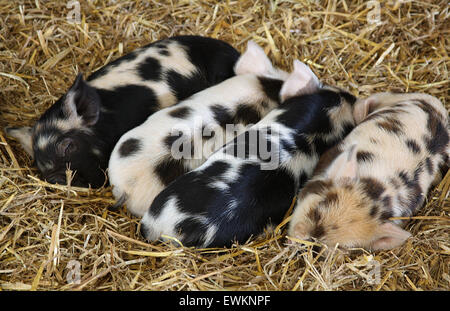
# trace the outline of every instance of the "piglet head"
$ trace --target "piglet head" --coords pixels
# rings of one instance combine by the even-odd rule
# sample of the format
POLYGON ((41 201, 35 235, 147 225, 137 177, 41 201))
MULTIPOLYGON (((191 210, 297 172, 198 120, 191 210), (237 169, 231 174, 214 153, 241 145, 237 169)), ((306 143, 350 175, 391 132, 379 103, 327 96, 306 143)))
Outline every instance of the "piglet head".
POLYGON ((356 144, 348 151, 340 154, 334 161, 325 173, 319 178, 315 178, 306 184, 300 193, 297 202, 289 227, 289 235, 304 240, 316 240, 329 246, 339 245, 345 247, 361 247, 374 250, 389 249, 399 246, 409 237, 409 233, 387 219, 383 210, 382 202, 376 201, 367 194, 367 181, 362 182, 358 177, 356 155, 356 144))
POLYGON ((19 140, 27 153, 34 158, 36 164, 44 179, 51 183, 66 184, 66 168, 75 172, 71 184, 77 186, 86 186, 101 187, 106 177, 100 168, 101 146, 93 134, 93 128, 99 119, 100 109, 100 98, 95 89, 89 86, 83 79, 80 73, 68 92, 64 95, 42 115, 33 127, 5 128, 7 134, 19 140))

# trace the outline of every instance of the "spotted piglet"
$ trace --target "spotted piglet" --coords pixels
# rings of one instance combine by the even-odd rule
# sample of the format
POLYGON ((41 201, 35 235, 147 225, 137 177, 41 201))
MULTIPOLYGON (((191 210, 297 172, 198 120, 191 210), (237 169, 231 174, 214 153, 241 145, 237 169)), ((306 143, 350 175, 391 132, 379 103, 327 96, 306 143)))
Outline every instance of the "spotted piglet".
POLYGON ((233 68, 239 56, 239 52, 225 42, 210 38, 195 36, 178 36, 161 40, 140 48, 106 65, 90 75, 85 82, 80 73, 67 93, 48 109, 32 127, 11 127, 4 129, 7 134, 19 140, 26 151, 33 157, 42 177, 51 183, 66 184, 66 170, 69 166, 74 173, 71 185, 99 187, 105 183, 105 172, 112 149, 122 135, 129 130, 143 123, 149 115, 163 108, 173 105, 195 93, 220 82, 234 75, 233 68))
POLYGON ((351 94, 336 88, 328 86, 321 87, 318 79, 307 66, 296 60, 292 73, 283 85, 280 95, 284 102, 259 122, 214 153, 202 166, 177 179, 159 194, 141 221, 141 233, 147 240, 157 240, 163 235, 174 237, 186 246, 207 247, 216 247, 229 246, 234 242, 245 243, 251 236, 261 234, 267 225, 280 223, 288 210, 297 191, 311 175, 321 154, 339 142, 354 126, 353 111, 352 106, 356 99, 351 94))
POLYGON ((402 245, 411 234, 400 227, 406 222, 399 219, 391 220, 390 217, 400 217, 411 216, 423 205, 427 192, 438 174, 439 166, 449 162, 449 144, 448 113, 437 98, 423 94, 401 94, 379 93, 358 102, 355 107, 355 118, 360 124, 347 136, 345 140, 322 157, 316 169, 315 176, 300 192, 289 226, 289 235, 305 240, 314 239, 332 247, 337 243, 344 247, 361 247, 374 250, 391 249, 402 245))
POLYGON ((283 81, 287 76, 286 72, 273 67, 265 52, 255 43, 250 40, 246 51, 238 60, 235 67, 236 76, 196 94, 174 106, 162 110, 149 117, 146 122, 123 135, 113 150, 109 164, 109 177, 117 203, 114 207, 126 204, 127 210, 136 216, 142 217, 157 194, 178 177, 202 164, 210 154, 238 134, 244 131, 246 125, 256 123, 271 110, 279 105, 279 94, 283 81))

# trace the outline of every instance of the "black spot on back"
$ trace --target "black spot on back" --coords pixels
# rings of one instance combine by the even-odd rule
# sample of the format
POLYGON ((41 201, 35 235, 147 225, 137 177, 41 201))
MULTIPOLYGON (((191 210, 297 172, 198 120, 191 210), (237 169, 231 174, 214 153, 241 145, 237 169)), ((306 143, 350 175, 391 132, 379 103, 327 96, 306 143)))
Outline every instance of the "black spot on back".
POLYGON ((184 165, 182 160, 176 160, 169 156, 164 158, 155 166, 154 171, 162 183, 166 186, 168 185, 177 178, 188 172, 184 165))
POLYGON ((237 107, 234 120, 235 123, 241 123, 245 125, 252 124, 254 124, 260 121, 261 117, 261 116, 258 110, 251 106, 243 104, 241 104, 237 106, 237 107))
POLYGON ((229 110, 223 106, 219 104, 217 104, 212 106, 211 105, 210 109, 213 114, 214 118, 219 125, 224 128, 225 128, 226 124, 234 124, 233 121, 233 117, 229 110))
POLYGON ((421 149, 418 143, 413 139, 407 139, 405 142, 406 145, 411 152, 415 154, 419 154, 421 151, 421 149))
POLYGON ((361 184, 363 185, 363 189, 370 198, 374 200, 379 200, 382 193, 384 192, 385 188, 381 182, 380 182, 374 178, 366 177, 360 179, 361 184))
POLYGON ((384 130, 390 133, 397 135, 398 135, 404 132, 402 130, 402 125, 400 122, 400 121, 390 117, 387 117, 383 120, 379 121, 376 123, 379 128, 384 130))
POLYGON ((137 70, 141 78, 145 80, 159 81, 162 78, 161 73, 162 75, 162 70, 160 62, 156 59, 152 57, 147 57, 145 60, 138 65, 137 70))
POLYGON ((281 88, 283 84, 283 81, 277 79, 273 79, 265 77, 258 77, 258 79, 262 88, 266 95, 268 97, 274 101, 279 102, 279 95, 281 88))
MULTIPOLYGON (((166 146, 168 150, 171 150, 173 143, 177 140, 183 137, 185 135, 181 132, 177 132, 179 133, 171 133, 164 138, 163 141, 164 145, 166 146)), ((179 152, 183 152, 182 148, 182 144, 181 143, 179 152)))
POLYGON ((187 118, 187 117, 190 113, 192 109, 188 107, 184 106, 182 107, 180 107, 176 108, 169 112, 169 114, 171 117, 183 119, 187 118))
POLYGON ((122 143, 119 149, 119 155, 122 157, 126 157, 131 155, 134 153, 138 152, 141 148, 141 143, 138 139, 134 138, 131 138, 122 143))
POLYGON ((198 71, 189 76, 184 76, 177 72, 173 70, 169 70, 165 73, 167 80, 167 82, 178 100, 179 101, 183 100, 187 98, 193 94, 198 92, 212 85, 207 81, 202 73, 198 71))
POLYGON ((375 157, 373 153, 372 152, 364 151, 358 151, 356 155, 358 163, 359 162, 369 162, 373 161, 374 157, 375 157))

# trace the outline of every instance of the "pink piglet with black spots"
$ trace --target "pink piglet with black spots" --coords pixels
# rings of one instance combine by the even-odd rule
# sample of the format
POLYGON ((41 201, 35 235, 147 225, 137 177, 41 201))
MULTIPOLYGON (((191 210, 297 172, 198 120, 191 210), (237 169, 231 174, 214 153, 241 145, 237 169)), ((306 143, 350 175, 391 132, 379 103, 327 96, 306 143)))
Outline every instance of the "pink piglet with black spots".
POLYGON ((297 201, 289 226, 288 235, 304 240, 316 240, 329 246, 339 245, 345 247, 361 247, 373 250, 391 249, 400 246, 412 235, 402 228, 405 223, 405 219, 390 219, 394 217, 412 216, 423 204, 430 187, 439 180, 440 174, 439 167, 448 165, 450 152, 448 118, 448 113, 440 101, 433 96, 416 93, 395 94, 389 93, 379 93, 358 101, 355 105, 354 115, 357 125, 343 141, 322 156, 314 172, 314 176, 299 193, 297 201))

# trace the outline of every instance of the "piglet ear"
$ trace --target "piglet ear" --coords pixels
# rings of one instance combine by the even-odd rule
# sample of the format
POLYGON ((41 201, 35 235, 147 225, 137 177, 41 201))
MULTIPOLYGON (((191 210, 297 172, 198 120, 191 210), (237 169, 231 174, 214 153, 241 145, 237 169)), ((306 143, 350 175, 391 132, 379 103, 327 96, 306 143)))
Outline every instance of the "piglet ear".
POLYGON ((375 240, 371 244, 371 248, 374 250, 386 250, 390 249, 395 248, 403 244, 411 235, 410 233, 404 230, 397 225, 391 222, 386 222, 377 228, 376 236, 375 240))
POLYGON ((262 48, 257 44, 251 40, 247 44, 247 49, 240 57, 236 63, 234 69, 235 75, 250 74, 254 74, 258 75, 269 74, 274 71, 273 65, 262 48))
POLYGON ((76 117, 82 117, 83 121, 86 126, 92 126, 98 121, 100 109, 100 98, 96 90, 92 87, 87 84, 83 79, 82 74, 78 74, 75 81, 71 87, 68 91, 64 99, 63 105, 63 109, 65 114, 67 118, 76 117))
POLYGON ((284 83, 281 89, 280 93, 280 97, 282 101, 283 101, 289 98, 303 94, 308 94, 312 93, 317 90, 320 86, 320 82, 316 75, 312 71, 308 66, 299 60, 294 60, 294 68, 292 72, 284 83))
POLYGON ((340 154, 332 163, 325 173, 327 178, 335 180, 355 181, 357 178, 357 169, 356 144, 354 144, 346 151, 340 154))
POLYGON ((367 115, 373 111, 374 111, 376 105, 376 101, 373 99, 369 97, 369 98, 358 100, 355 104, 353 112, 353 116, 356 124, 358 124, 362 122, 367 116, 367 115))
POLYGON ((7 135, 14 138, 18 140, 26 152, 33 158, 34 158, 34 154, 32 146, 32 128, 30 127, 6 127, 4 130, 7 135))

